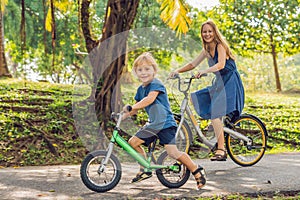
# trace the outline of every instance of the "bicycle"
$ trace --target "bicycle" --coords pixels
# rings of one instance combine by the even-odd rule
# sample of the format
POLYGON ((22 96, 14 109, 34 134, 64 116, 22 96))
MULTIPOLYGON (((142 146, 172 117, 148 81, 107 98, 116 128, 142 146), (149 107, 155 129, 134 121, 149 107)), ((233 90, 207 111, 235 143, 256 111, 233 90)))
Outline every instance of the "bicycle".
POLYGON ((155 170, 158 180, 165 186, 169 188, 178 188, 186 183, 190 176, 190 172, 184 165, 169 157, 166 151, 162 152, 153 164, 153 155, 157 139, 152 142, 148 147, 147 158, 145 158, 129 145, 127 141, 119 134, 121 130, 120 126, 122 119, 123 112, 119 113, 112 113, 111 116, 115 120, 117 117, 117 122, 111 137, 107 150, 97 150, 90 153, 85 157, 81 164, 80 173, 81 178, 86 187, 95 192, 105 192, 114 188, 119 182, 122 175, 122 171, 120 161, 113 153, 113 150, 115 143, 125 151, 141 165, 143 166, 145 172, 151 172, 155 170))
MULTIPOLYGON (((266 151, 268 134, 265 126, 259 118, 250 114, 242 113, 239 118, 232 121, 229 116, 222 117, 222 120, 224 127, 225 147, 230 158, 237 164, 241 166, 251 166, 260 161, 266 151)), ((208 152, 214 152, 217 148, 217 144, 216 140, 209 140, 203 133, 200 127, 201 123, 198 123, 188 103, 189 101, 189 91, 192 81, 196 77, 192 76, 182 82, 180 76, 178 75, 169 79, 178 79, 178 90, 185 95, 181 103, 180 110, 180 114, 176 113, 173 113, 178 124, 176 135, 176 143, 179 149, 184 149, 187 153, 193 143, 193 135, 186 116, 188 116, 192 126, 194 129, 201 143, 208 152), (185 90, 182 88, 182 84, 186 84, 185 90)))

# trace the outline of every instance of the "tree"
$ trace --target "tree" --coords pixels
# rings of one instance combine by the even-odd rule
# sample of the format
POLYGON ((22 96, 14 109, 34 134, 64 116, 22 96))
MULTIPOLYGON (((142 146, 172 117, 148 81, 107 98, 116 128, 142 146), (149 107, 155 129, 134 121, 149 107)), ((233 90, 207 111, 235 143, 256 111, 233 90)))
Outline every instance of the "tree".
POLYGON ((5 7, 8 2, 8 0, 1 0, 0 7, 0 77, 3 76, 10 76, 7 64, 5 55, 4 40, 3 19, 3 15, 5 8, 5 7))
POLYGON ((105 22, 102 31, 102 38, 99 40, 95 40, 91 37, 91 33, 89 25, 89 6, 91 2, 90 0, 82 0, 81 7, 81 14, 82 30, 85 37, 87 49, 90 54, 89 57, 93 68, 94 82, 97 88, 95 88, 96 108, 97 116, 101 122, 101 126, 105 129, 111 112, 111 98, 113 94, 113 90, 121 76, 124 65, 125 67, 126 58, 124 54, 126 51, 126 45, 127 37, 126 33, 121 37, 112 37, 115 35, 128 31, 132 25, 137 11, 139 0, 128 1, 122 0, 121 1, 109 0, 107 4, 105 22))
POLYGON ((263 53, 272 55, 275 76, 276 84, 276 89, 278 92, 282 91, 277 61, 278 54, 291 55, 299 53, 300 47, 300 37, 299 33, 300 21, 300 15, 299 0, 261 0, 257 1, 239 0, 220 0, 220 7, 214 9, 215 12, 211 12, 210 16, 220 23, 222 32, 230 42, 233 49, 240 54, 246 56, 254 55, 252 53, 263 53))
MULTIPOLYGON (((113 90, 121 76, 123 69, 126 64, 126 49, 127 35, 126 31, 130 30, 136 16, 139 4, 139 0, 128 1, 124 0, 108 0, 106 10, 105 21, 102 30, 102 35, 101 40, 93 39, 91 32, 89 13, 89 7, 92 0, 81 0, 81 24, 83 33, 85 38, 87 51, 90 53, 89 58, 93 66, 95 76, 94 80, 96 87, 95 97, 96 99, 96 109, 97 115, 101 123, 101 127, 105 129, 112 109, 110 103, 112 99, 113 90), (119 52, 118 58, 114 60, 112 55, 116 55, 116 52, 119 52), (123 37, 113 37, 120 33, 123 33, 123 37), (91 52, 97 47, 96 53, 91 54, 91 52), (106 43, 106 42, 109 38, 110 42, 106 43), (99 73, 102 77, 98 77, 99 73)), ((174 1, 168 0, 158 0, 161 4, 161 10, 162 12, 161 17, 165 23, 180 34, 186 32, 190 23, 189 18, 186 16, 187 12, 187 6, 183 0, 178 0, 174 1)))

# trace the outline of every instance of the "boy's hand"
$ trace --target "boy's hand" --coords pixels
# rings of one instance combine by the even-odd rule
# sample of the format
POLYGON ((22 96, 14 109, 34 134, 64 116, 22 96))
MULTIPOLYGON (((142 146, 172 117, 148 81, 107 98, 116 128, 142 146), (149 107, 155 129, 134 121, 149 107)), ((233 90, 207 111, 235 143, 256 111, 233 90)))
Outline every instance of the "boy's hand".
POLYGON ((130 112, 132 109, 133 108, 129 105, 125 105, 123 108, 123 112, 124 112, 122 117, 122 121, 123 120, 129 117, 130 116, 130 112))
POLYGON ((130 105, 125 105, 123 108, 123 112, 128 113, 132 110, 132 106, 130 105))

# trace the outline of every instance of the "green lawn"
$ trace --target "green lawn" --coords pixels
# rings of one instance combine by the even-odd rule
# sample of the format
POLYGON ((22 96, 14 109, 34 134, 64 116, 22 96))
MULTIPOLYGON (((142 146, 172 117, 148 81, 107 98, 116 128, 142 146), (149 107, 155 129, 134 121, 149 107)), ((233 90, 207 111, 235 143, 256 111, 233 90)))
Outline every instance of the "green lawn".
MULTIPOLYGON (((72 106, 74 94, 74 85, 67 85, 33 82, 14 79, 0 79, 0 86, 0 166, 27 165, 66 164, 72 164, 79 163, 87 151, 76 131, 73 116, 72 106)), ((256 93, 246 93, 246 103, 244 112, 253 114, 259 117, 265 123, 269 133, 268 145, 273 147, 266 152, 271 153, 290 151, 300 151, 300 93, 296 93, 284 94, 266 93, 262 94, 256 93)), ((125 104, 130 104, 134 103, 133 97, 136 87, 132 84, 122 86, 123 100, 125 104)), ((177 91, 169 92, 170 100, 173 112, 178 110, 178 105, 175 101, 180 102, 182 95, 171 95, 177 91)), ((146 115, 142 111, 138 117, 138 121, 142 123, 146 120, 146 115)), ((88 91, 85 87, 79 88, 77 86, 76 92, 83 90, 84 95, 78 96, 83 99, 88 91)))

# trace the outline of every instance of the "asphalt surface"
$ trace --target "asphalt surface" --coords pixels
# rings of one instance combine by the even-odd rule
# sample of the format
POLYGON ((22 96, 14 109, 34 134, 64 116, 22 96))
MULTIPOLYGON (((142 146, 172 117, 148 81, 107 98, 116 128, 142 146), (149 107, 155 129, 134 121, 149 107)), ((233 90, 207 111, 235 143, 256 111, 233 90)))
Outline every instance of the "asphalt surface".
POLYGON ((196 184, 192 175, 185 185, 178 189, 170 189, 163 186, 157 179, 155 175, 151 178, 131 185, 130 181, 136 174, 138 167, 136 163, 122 163, 122 168, 123 172, 121 180, 115 188, 105 193, 96 193, 85 187, 80 178, 79 171, 80 165, 64 166, 48 166, 36 167, 4 168, 0 169, 0 199, 4 200, 35 199, 48 200, 53 199, 57 200, 70 199, 79 200, 102 199, 155 199, 171 197, 178 199, 186 199, 189 197, 201 197, 219 195, 225 195, 235 193, 258 193, 288 191, 300 191, 300 153, 284 153, 286 154, 265 155, 261 161, 254 166, 250 167, 241 167, 235 164, 229 159, 225 162, 212 162, 208 159, 202 160, 195 160, 195 162, 205 167, 207 175, 208 181, 206 186, 200 190, 196 190, 196 184))

